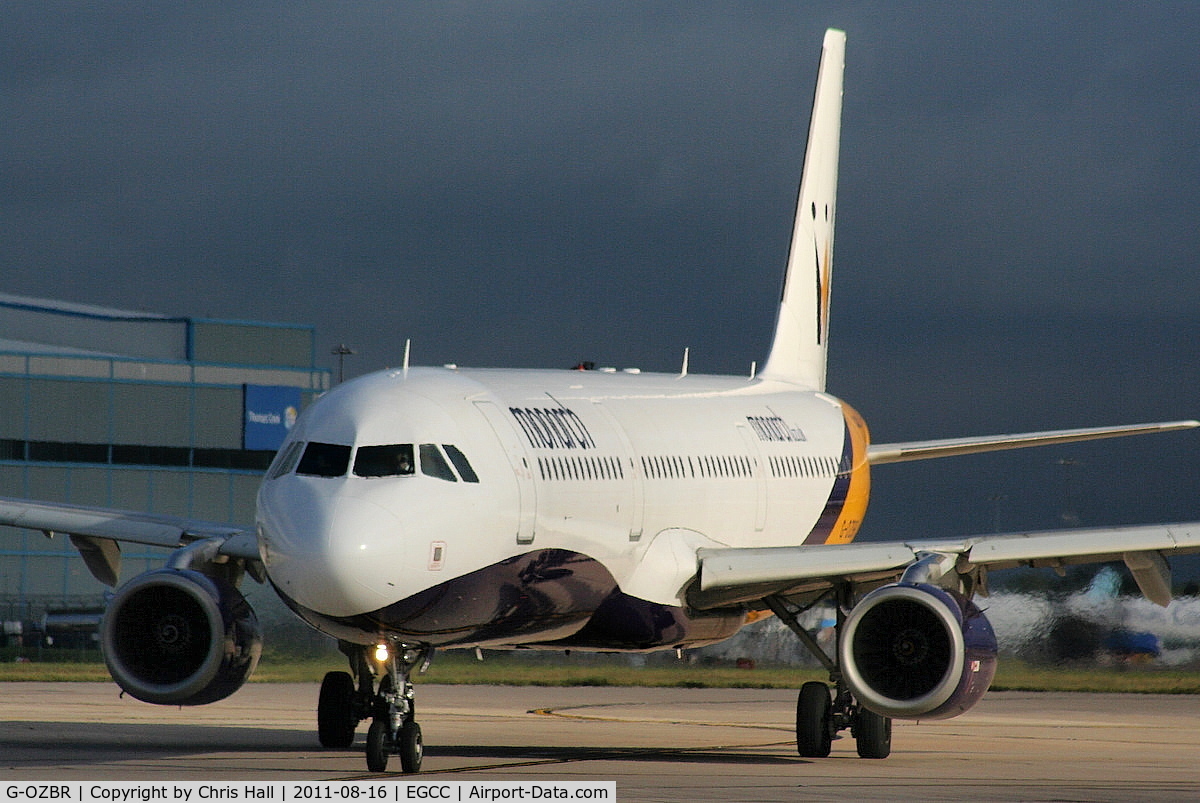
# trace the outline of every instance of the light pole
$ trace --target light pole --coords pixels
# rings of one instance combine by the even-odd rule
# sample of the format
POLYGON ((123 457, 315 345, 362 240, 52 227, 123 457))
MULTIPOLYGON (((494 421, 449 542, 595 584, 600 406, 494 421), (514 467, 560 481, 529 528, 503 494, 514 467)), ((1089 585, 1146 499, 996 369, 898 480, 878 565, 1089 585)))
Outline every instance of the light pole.
POLYGON ((1079 466, 1084 465, 1081 461, 1071 458, 1062 458, 1054 462, 1065 470, 1064 502, 1064 508, 1060 518, 1067 527, 1079 527, 1081 522, 1075 482, 1076 472, 1079 466))
POLYGON ((344 380, 344 360, 346 356, 350 356, 356 354, 356 352, 343 343, 333 348, 330 353, 338 357, 338 383, 341 384, 344 380))

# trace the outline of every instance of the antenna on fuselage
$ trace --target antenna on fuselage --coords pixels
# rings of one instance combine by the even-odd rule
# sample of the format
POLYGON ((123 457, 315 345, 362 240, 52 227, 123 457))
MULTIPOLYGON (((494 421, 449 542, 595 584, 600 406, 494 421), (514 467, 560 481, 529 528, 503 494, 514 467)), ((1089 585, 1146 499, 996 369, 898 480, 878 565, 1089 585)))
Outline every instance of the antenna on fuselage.
POLYGON ((403 361, 402 372, 403 378, 406 379, 410 363, 410 355, 411 339, 406 339, 405 344, 403 361))
POLYGON ((683 378, 688 375, 690 347, 685 347, 682 366, 680 376, 679 378, 683 378))

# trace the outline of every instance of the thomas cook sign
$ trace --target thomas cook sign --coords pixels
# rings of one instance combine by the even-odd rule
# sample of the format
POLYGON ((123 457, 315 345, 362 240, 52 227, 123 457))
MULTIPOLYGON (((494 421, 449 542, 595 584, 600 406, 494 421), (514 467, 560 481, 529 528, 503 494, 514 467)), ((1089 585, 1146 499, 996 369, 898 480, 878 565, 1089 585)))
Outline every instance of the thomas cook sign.
POLYGON ((301 390, 295 387, 277 386, 263 386, 246 384, 244 390, 243 447, 247 450, 277 450, 294 424, 301 405, 301 390))

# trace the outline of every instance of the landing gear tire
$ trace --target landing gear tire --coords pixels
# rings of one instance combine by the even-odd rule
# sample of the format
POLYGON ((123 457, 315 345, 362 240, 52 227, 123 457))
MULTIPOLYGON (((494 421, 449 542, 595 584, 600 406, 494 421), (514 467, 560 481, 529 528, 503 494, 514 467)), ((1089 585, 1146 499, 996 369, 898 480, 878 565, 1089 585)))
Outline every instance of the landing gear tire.
POLYGON ((412 720, 408 720, 401 728, 397 736, 397 750, 400 756, 402 771, 406 773, 416 773, 420 771, 423 757, 423 742, 420 725, 412 720))
POLYGON ((386 771, 388 760, 392 747, 387 723, 384 719, 376 718, 372 722, 368 730, 366 748, 367 767, 370 772, 381 773, 386 771))
POLYGON ((796 727, 797 748, 801 757, 822 758, 830 756, 832 741, 831 723, 832 706, 829 688, 826 684, 819 682, 804 683, 800 691, 797 704, 796 727))
POLYGON ((318 735, 321 746, 329 748, 345 748, 350 746, 353 742, 358 720, 354 713, 355 684, 350 674, 343 672, 330 672, 325 675, 321 686, 318 704, 318 735))
POLYGON ((874 759, 882 759, 889 757, 891 746, 892 722, 891 718, 885 717, 865 708, 860 708, 853 731, 856 740, 858 755, 863 758, 874 759))

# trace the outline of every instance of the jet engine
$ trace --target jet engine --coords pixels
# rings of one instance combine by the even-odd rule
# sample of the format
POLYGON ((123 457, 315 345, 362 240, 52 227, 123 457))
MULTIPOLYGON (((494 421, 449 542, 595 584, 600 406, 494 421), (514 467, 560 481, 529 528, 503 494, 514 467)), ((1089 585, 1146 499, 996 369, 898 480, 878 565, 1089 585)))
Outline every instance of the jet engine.
POLYGON ((253 610, 235 586, 196 571, 165 568, 140 574, 118 590, 107 608, 101 626, 101 646, 106 664, 114 680, 131 696, 149 703, 177 705, 201 705, 223 699, 241 687, 256 667, 262 648, 261 630, 253 610))
POLYGON ((996 668, 997 644, 991 625, 973 601, 934 585, 899 583, 882 587, 865 596, 852 610, 842 629, 839 656, 845 679, 860 704, 880 715, 896 718, 944 719, 959 715, 974 706, 989 688, 996 668))

